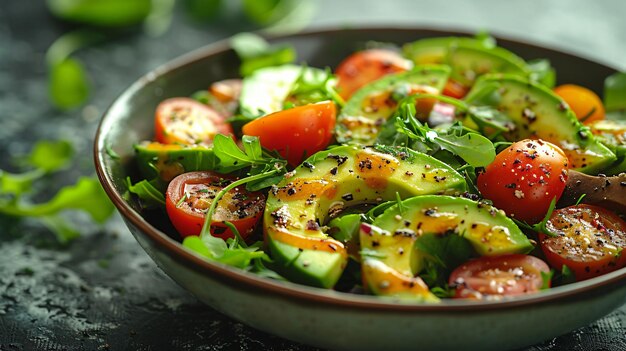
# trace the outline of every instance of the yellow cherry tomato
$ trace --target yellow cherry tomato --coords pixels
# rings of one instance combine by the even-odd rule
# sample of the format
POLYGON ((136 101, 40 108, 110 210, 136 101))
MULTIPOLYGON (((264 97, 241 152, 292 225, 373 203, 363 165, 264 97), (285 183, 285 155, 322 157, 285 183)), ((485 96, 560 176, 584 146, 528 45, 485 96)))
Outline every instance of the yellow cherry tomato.
POLYGON ((591 123, 591 122, 604 119, 605 115, 605 110, 602 102, 598 95, 592 91, 584 87, 572 84, 559 85, 553 91, 562 98, 570 107, 580 121, 586 124, 591 123))

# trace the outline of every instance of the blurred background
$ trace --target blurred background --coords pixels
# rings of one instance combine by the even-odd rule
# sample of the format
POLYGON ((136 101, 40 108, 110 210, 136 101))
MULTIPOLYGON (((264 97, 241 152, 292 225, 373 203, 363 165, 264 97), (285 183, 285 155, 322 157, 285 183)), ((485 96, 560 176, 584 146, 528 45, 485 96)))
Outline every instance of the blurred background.
MULTIPOLYGON (((103 224, 95 224, 84 214, 69 214, 67 224, 30 216, 9 216, 1 208, 8 200, 2 189, 28 186, 30 202, 46 201, 61 187, 74 184, 81 175, 93 178, 92 143, 97 124, 104 110, 128 85, 147 72, 184 53, 244 31, 260 30, 273 35, 324 27, 396 26, 401 27, 422 27, 473 32, 484 30, 494 35, 529 42, 576 54, 626 71, 626 2, 619 0, 537 0, 515 1, 489 0, 404 1, 192 0, 0 0, 0 156, 0 238, 0 350, 123 349, 231 349, 306 350, 311 349, 250 329, 202 305, 158 270, 130 235, 116 214, 103 224), (49 167, 46 177, 33 176, 15 177, 35 167, 49 167), (60 144, 44 144, 35 157, 31 151, 41 140, 64 141, 60 144), (60 160, 58 165, 41 166, 52 158, 60 160)), ((531 350, 626 350, 626 307, 590 326, 538 346, 531 350)))

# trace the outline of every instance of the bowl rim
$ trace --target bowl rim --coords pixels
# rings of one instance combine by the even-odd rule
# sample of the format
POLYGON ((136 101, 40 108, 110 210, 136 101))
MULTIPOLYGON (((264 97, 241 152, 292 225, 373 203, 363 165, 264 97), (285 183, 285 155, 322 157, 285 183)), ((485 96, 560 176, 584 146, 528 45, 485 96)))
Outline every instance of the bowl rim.
MULTIPOLYGON (((114 119, 115 111, 137 92, 162 75, 171 73, 202 60, 231 50, 229 39, 227 38, 194 50, 167 62, 142 76, 115 98, 103 114, 96 132, 93 151, 96 173, 105 191, 125 220, 129 221, 162 250, 177 261, 201 274, 208 274, 224 283, 236 285, 260 293, 271 294, 304 302, 313 302, 337 307, 358 309, 370 312, 427 312, 431 313, 470 312, 516 308, 545 303, 558 302, 570 298, 576 298, 586 293, 598 293, 603 288, 617 287, 619 282, 626 284, 626 267, 588 280, 550 289, 539 293, 492 301, 469 301, 443 298, 440 304, 429 304, 404 303, 392 299, 339 292, 292 283, 263 278, 245 271, 216 262, 209 261, 184 248, 181 244, 150 224, 124 200, 123 196, 116 191, 112 181, 105 169, 105 157, 109 157, 106 144, 106 126, 111 124, 114 119)), ((472 35, 469 31, 447 27, 382 26, 373 25, 355 28, 346 28, 339 26, 324 26, 294 34, 269 36, 264 36, 270 41, 312 36, 326 36, 342 31, 375 32, 418 32, 429 36, 472 35)), ((505 36, 494 35, 498 42, 502 42, 526 46, 536 49, 574 57, 616 71, 614 67, 570 53, 541 46, 505 36)))

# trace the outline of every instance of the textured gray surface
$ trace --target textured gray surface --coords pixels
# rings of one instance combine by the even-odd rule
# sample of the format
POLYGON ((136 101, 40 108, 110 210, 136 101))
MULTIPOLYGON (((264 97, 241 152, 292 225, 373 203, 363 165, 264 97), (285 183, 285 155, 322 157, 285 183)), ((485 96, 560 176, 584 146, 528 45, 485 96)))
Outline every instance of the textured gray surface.
MULTIPOLYGON (((170 349, 193 350, 307 350, 312 349, 249 328, 204 306, 164 275, 141 249, 116 215, 103 229, 85 223, 82 236, 68 247, 58 245, 47 231, 31 220, 18 221, 0 216, 0 350, 153 350, 170 349)), ((52 178, 46 186, 55 187, 68 182, 79 174, 92 174, 91 144, 99 116, 115 96, 142 74, 176 56, 236 32, 237 15, 208 26, 192 26, 179 12, 172 28, 162 37, 154 38, 138 33, 83 51, 80 55, 93 79, 93 97, 88 105, 74 112, 60 113, 49 106, 46 96, 46 72, 43 61, 45 50, 53 40, 71 28, 52 19, 39 0, 27 1, 0 1, 0 156, 0 168, 10 166, 10 156, 25 153, 33 140, 62 138, 72 140, 79 155, 71 169, 52 178)), ((470 30, 485 29, 575 52, 626 70, 626 23, 623 19, 626 7, 622 1, 604 1, 595 5, 587 1, 457 1, 425 2, 418 1, 374 2, 365 6, 347 1, 333 7, 334 0, 320 1, 320 9, 314 20, 315 25, 399 24, 462 28, 470 30)), ((626 305, 619 310, 589 326, 528 349, 533 351, 578 350, 626 350, 626 305)))

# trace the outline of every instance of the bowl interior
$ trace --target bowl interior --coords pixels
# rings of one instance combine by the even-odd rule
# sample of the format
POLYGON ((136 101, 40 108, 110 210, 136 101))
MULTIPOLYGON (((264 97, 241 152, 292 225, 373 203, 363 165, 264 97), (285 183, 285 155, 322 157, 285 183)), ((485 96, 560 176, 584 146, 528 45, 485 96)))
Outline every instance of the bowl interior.
MULTIPOLYGON (((226 42, 219 42, 186 55, 151 72, 137 81, 116 100, 105 114, 96 137, 95 153, 97 170, 106 190, 124 216, 130 220, 150 224, 144 234, 168 243, 170 248, 175 247, 176 235, 168 220, 160 213, 141 211, 139 204, 128 197, 126 178, 130 176, 133 181, 138 181, 134 158, 133 145, 139 141, 153 139, 153 117, 156 106, 166 98, 191 95, 195 91, 206 89, 213 81, 238 77, 239 60, 226 42)), ((370 42, 377 42, 401 44, 426 37, 458 35, 468 35, 468 33, 416 29, 372 28, 362 29, 324 30, 271 39, 275 43, 287 43, 294 46, 298 53, 298 60, 317 67, 336 67, 341 60, 357 50, 362 49, 370 42)), ((556 69, 558 82, 580 84, 601 94, 605 77, 613 73, 614 69, 585 59, 556 51, 510 40, 498 39, 498 44, 516 53, 525 59, 547 58, 556 69)), ((582 290, 590 288, 596 283, 603 285, 622 278, 626 275, 626 269, 586 282, 577 283, 572 285, 582 290)), ((265 286, 281 285, 288 290, 304 292, 312 296, 328 294, 318 289, 273 282, 265 286)), ((259 278, 218 266, 217 271, 237 276, 243 280, 258 282, 259 278)), ((357 299, 371 304, 384 305, 372 297, 339 297, 343 300, 357 299)), ((568 286, 551 290, 546 295, 569 294, 575 289, 568 286)), ((535 297, 520 298, 519 303, 531 302, 535 297)), ((465 302, 445 301, 449 305, 465 305, 465 302)), ((491 303, 471 303, 471 308, 491 303)), ((217 266, 210 263, 202 262, 207 266, 217 266)))

